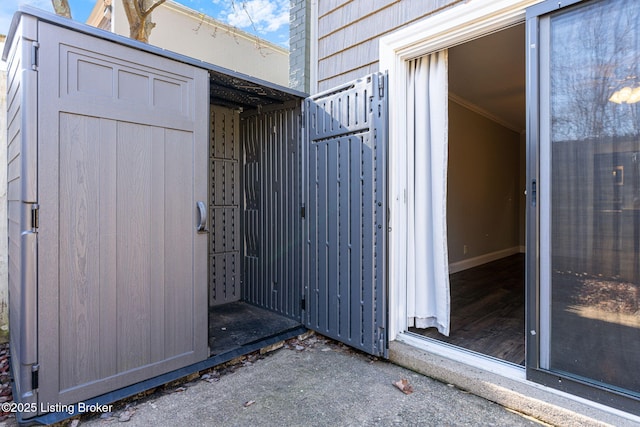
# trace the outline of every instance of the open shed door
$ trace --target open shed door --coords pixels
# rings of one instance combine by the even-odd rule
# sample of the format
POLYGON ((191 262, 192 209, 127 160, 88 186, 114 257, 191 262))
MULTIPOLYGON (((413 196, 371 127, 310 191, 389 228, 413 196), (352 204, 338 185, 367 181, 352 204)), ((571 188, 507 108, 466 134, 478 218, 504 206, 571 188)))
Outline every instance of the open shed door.
POLYGON ((39 94, 38 181, 39 222, 38 227, 38 324, 42 326, 38 335, 39 408, 47 409, 49 404, 77 402, 200 361, 207 358, 207 233, 196 230, 207 209, 208 72, 198 68, 39 21, 38 90, 39 94))
POLYGON ((374 355, 387 356, 386 325, 387 201, 387 100, 384 74, 375 74, 309 98, 305 102, 305 125, 307 138, 305 146, 305 209, 304 232, 306 237, 304 321, 308 328, 374 355))

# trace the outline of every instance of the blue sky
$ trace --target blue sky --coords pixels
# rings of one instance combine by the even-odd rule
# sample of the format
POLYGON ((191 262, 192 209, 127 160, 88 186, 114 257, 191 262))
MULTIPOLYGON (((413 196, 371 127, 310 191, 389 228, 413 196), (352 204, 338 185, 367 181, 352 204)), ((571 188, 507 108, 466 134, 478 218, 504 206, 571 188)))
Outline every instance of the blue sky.
MULTIPOLYGON (((288 47, 289 0, 175 0, 190 8, 215 18, 230 25, 259 36, 281 46, 288 47)), ((13 14, 20 4, 28 4, 52 12, 51 0, 0 0, 0 34, 7 34, 13 14)), ((69 0, 73 19, 79 21, 84 22, 95 4, 96 0, 69 0)))

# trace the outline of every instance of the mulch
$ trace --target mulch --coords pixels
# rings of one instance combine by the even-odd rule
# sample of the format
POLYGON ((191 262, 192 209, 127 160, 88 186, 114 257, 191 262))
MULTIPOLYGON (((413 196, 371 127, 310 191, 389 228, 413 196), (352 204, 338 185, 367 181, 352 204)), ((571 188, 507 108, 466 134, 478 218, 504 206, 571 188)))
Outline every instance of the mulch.
MULTIPOLYGON (((0 403, 11 402, 12 400, 12 391, 10 371, 10 360, 9 343, 2 343, 0 346, 0 403)), ((8 413, 0 410, 0 422, 4 421, 15 416, 13 413, 8 413)))

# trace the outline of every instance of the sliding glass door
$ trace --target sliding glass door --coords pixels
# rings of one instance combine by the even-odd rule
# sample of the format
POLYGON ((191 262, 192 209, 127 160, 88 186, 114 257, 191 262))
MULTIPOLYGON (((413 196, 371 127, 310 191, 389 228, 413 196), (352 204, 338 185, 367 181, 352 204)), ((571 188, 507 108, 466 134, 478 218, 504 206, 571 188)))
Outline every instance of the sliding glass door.
POLYGON ((558 8, 558 0, 533 7, 528 13, 530 153, 533 161, 529 166, 529 225, 530 255, 528 261, 529 292, 528 313, 528 372, 531 379, 635 412, 639 412, 640 384, 640 3, 636 0, 597 0, 577 2, 568 7, 558 8))

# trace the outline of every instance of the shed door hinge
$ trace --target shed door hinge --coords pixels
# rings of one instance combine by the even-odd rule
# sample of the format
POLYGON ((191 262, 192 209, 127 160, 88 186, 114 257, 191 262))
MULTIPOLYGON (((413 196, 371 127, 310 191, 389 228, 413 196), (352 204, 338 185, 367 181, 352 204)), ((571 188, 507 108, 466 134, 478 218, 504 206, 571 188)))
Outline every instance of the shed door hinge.
POLYGON ((301 211, 300 209, 301 214, 301 218, 306 218, 306 209, 304 203, 301 207, 301 211))
POLYGON ((32 378, 31 387, 32 385, 32 390, 38 389, 39 387, 39 364, 33 364, 31 368, 32 378))
POLYGON ((302 310, 306 310, 306 302, 305 298, 302 298, 301 301, 301 308, 302 310))
POLYGON ((39 227, 39 205, 34 203, 31 207, 31 228, 35 233, 39 227))
POLYGON ((31 66, 32 70, 37 71, 38 67, 38 62, 39 48, 39 43, 36 41, 32 41, 32 45, 31 66))
POLYGON ((377 350, 379 355, 383 355, 384 354, 384 350, 386 347, 386 338, 385 329, 382 327, 378 327, 377 332, 377 350))

